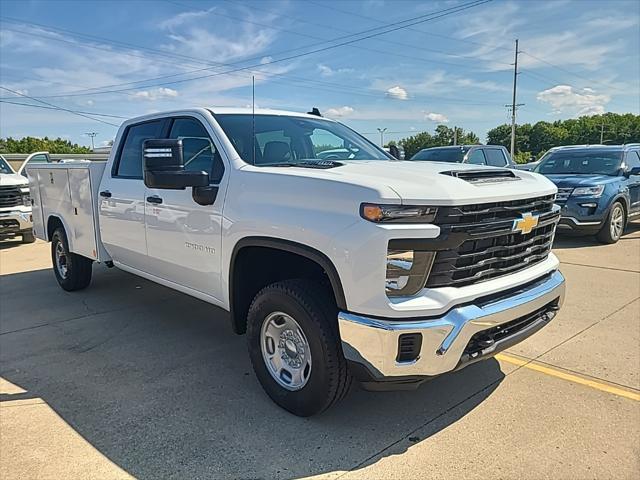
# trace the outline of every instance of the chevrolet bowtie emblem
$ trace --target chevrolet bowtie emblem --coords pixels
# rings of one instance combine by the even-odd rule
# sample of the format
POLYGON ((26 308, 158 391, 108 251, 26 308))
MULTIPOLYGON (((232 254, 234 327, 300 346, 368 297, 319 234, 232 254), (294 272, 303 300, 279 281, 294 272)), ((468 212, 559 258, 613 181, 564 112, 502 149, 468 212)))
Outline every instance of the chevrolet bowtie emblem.
POLYGON ((538 224, 539 217, 535 216, 530 213, 526 213, 522 215, 522 218, 514 220, 513 227, 513 232, 518 232, 522 234, 527 234, 531 232, 538 224))

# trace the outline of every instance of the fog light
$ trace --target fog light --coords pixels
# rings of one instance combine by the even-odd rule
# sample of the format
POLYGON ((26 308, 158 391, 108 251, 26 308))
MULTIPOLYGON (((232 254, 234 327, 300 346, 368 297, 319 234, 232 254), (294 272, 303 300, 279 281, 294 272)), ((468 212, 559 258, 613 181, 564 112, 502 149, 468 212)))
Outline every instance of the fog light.
POLYGON ((597 207, 597 203, 581 203, 580 206, 586 208, 595 208, 597 207))
POLYGON ((385 287, 388 296, 398 296, 413 295, 422 289, 425 284, 435 256, 435 252, 407 250, 389 250, 387 254, 385 287))

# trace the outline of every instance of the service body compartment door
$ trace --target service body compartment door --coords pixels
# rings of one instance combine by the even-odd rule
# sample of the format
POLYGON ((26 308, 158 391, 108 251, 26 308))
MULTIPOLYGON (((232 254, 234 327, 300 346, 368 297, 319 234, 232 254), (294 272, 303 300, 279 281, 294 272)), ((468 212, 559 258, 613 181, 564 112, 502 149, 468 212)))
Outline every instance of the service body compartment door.
POLYGON ((71 209, 72 220, 70 226, 72 230, 71 234, 74 240, 74 253, 96 260, 98 257, 98 251, 96 235, 96 226, 94 221, 93 208, 93 198, 91 186, 91 181, 89 169, 81 169, 77 168, 68 170, 70 194, 71 200, 71 209))
POLYGON ((40 196, 40 191, 39 170, 32 170, 27 169, 29 184, 32 209, 33 230, 36 237, 46 240, 47 236, 46 228, 44 221, 42 207, 42 202, 40 196))

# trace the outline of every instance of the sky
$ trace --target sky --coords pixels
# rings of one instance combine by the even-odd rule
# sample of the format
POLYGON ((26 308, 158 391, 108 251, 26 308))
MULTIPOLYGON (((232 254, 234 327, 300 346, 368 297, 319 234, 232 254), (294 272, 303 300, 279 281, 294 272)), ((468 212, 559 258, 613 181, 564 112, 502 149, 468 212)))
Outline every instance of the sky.
POLYGON ((96 147, 114 138, 122 119, 159 111, 194 106, 251 106, 251 82, 255 78, 255 106, 306 112, 314 107, 379 142, 378 129, 386 128, 384 141, 397 140, 444 124, 474 131, 484 142, 487 130, 510 121, 515 40, 519 38, 517 101, 518 123, 555 120, 605 112, 640 114, 640 2, 632 0, 495 0, 481 3, 471 0, 422 1, 404 0, 242 0, 74 1, 0 0, 0 137, 44 136, 65 138, 83 145, 90 145, 89 132, 96 132, 96 147), (39 105, 44 109, 15 103, 39 105))

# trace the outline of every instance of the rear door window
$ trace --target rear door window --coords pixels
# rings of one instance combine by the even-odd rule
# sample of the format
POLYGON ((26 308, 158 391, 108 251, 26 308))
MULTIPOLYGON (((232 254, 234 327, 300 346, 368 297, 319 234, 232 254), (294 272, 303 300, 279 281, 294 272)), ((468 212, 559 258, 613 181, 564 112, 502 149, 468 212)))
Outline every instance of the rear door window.
POLYGON ((142 179, 142 145, 144 140, 161 138, 164 119, 159 119, 139 124, 129 126, 125 133, 125 137, 116 166, 114 176, 125 178, 129 178, 142 179))
POLYGON ((487 160, 487 164, 493 166, 500 167, 504 167, 507 165, 507 161, 502 150, 500 149, 485 149, 485 155, 487 160))
POLYGON ((467 163, 471 164, 486 165, 486 159, 484 154, 482 150, 481 149, 477 149, 473 151, 472 151, 468 158, 467 163))

